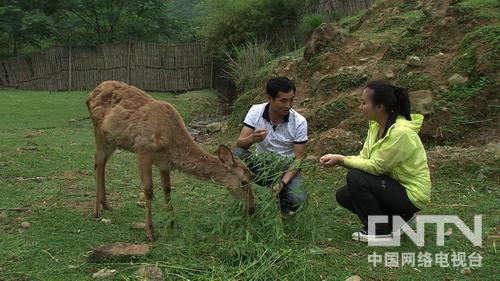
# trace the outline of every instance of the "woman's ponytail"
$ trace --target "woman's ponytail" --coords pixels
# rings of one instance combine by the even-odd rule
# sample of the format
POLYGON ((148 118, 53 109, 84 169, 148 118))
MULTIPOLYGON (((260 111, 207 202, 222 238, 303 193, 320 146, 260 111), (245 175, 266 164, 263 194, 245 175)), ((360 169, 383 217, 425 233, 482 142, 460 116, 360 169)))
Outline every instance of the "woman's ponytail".
POLYGON ((409 97, 407 92, 405 89, 394 86, 394 93, 396 97, 397 101, 397 108, 396 108, 398 115, 400 115, 404 116, 407 120, 411 120, 410 111, 411 106, 409 97))

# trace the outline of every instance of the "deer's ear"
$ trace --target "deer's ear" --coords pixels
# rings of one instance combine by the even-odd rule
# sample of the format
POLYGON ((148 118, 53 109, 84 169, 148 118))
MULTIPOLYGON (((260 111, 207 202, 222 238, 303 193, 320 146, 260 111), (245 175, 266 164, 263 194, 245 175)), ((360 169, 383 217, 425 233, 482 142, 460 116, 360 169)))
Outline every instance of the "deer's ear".
POLYGON ((223 164, 230 166, 234 165, 235 163, 234 157, 231 151, 228 147, 224 145, 220 145, 218 150, 217 153, 219 158, 223 164))

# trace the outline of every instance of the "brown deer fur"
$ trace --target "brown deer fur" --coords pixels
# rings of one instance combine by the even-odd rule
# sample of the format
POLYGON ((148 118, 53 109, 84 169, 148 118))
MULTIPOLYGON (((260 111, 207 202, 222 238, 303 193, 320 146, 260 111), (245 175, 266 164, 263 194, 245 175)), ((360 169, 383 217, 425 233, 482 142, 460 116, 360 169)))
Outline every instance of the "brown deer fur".
POLYGON ((217 151, 218 157, 205 153, 189 134, 180 115, 174 107, 168 103, 156 100, 142 90, 119 81, 105 81, 96 87, 88 97, 87 104, 94 128, 96 147, 95 161, 96 181, 96 188, 95 216, 99 218, 101 205, 105 209, 111 209, 106 197, 105 186, 105 166, 107 161, 118 147, 127 150, 136 154, 145 197, 146 214, 145 218, 146 234, 149 240, 154 239, 151 210, 151 202, 153 193, 152 180, 152 164, 160 168, 161 182, 167 206, 170 206, 170 171, 175 168, 202 178, 214 180, 226 186, 235 196, 247 198, 247 214, 253 210, 253 199, 250 187, 250 173, 241 160, 235 159, 230 149, 225 146, 221 145, 217 151))

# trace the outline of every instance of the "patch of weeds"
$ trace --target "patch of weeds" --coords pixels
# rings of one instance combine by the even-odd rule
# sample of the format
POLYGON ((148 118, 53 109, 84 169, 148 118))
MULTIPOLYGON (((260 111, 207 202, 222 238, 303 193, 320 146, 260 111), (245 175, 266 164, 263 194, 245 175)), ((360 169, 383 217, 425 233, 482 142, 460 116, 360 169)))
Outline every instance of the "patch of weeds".
POLYGON ((399 27, 404 26, 408 24, 408 19, 403 17, 392 17, 377 28, 377 31, 380 32, 386 31, 396 27, 399 27))
POLYGON ((460 12, 466 15, 466 20, 479 19, 500 19, 499 12, 500 6, 500 2, 496 0, 460 0, 457 4, 460 9, 460 12))
POLYGON ((348 105, 343 99, 338 99, 320 108, 315 111, 313 116, 316 117, 312 121, 315 126, 319 129, 323 131, 329 128, 336 127, 340 122, 346 118, 350 112, 350 109, 348 105))
POLYGON ((354 15, 346 17, 341 18, 337 23, 340 27, 346 30, 350 30, 352 26, 353 26, 360 21, 360 20, 366 12, 366 10, 364 10, 359 12, 354 15))
POLYGON ((344 91, 354 87, 356 87, 362 84, 368 79, 368 75, 366 73, 351 69, 347 69, 342 71, 332 79, 335 86, 338 91, 344 91))
POLYGON ((471 84, 461 85, 452 86, 450 90, 442 93, 442 96, 446 99, 450 101, 461 100, 467 100, 478 95, 491 81, 489 77, 485 76, 481 76, 478 80, 471 84))
POLYGON ((398 7, 399 8, 401 12, 405 12, 413 10, 417 8, 418 2, 417 0, 405 0, 407 1, 403 1, 403 3, 399 4, 398 7))
POLYGON ((457 56, 453 60, 452 65, 454 70, 461 73, 470 74, 483 74, 494 73, 500 66, 500 23, 499 23, 489 25, 480 27, 473 31, 465 35, 460 45, 457 56))
POLYGON ((419 50, 426 44, 426 40, 421 36, 415 36, 413 37, 404 37, 398 42, 391 44, 384 55, 383 59, 388 61, 395 60, 404 60, 407 56, 415 54, 419 50))
POLYGON ((260 92, 258 88, 255 88, 244 93, 239 96, 236 100, 233 106, 233 110, 230 119, 228 120, 228 124, 229 128, 237 128, 245 118, 246 114, 255 101, 255 99, 259 94, 260 92))
POLYGON ((307 61, 306 68, 307 72, 311 74, 317 72, 321 67, 320 60, 321 62, 321 56, 322 55, 318 54, 317 55, 313 57, 307 61))
POLYGON ((404 73, 400 75, 399 76, 396 82, 399 86, 411 91, 427 89, 431 89, 435 87, 435 83, 432 79, 432 78, 424 74, 412 72, 408 72, 410 73, 404 73))

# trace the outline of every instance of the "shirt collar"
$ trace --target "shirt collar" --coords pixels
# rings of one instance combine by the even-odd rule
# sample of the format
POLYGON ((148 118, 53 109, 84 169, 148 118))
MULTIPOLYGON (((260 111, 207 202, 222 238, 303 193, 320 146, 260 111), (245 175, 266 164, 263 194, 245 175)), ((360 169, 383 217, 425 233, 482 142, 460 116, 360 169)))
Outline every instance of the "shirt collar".
MULTIPOLYGON (((270 105, 271 104, 267 103, 263 112, 262 117, 267 121, 270 123, 272 123, 270 119, 269 114, 270 105)), ((287 115, 283 117, 283 122, 289 122, 289 118, 290 114, 289 112, 287 115)))

